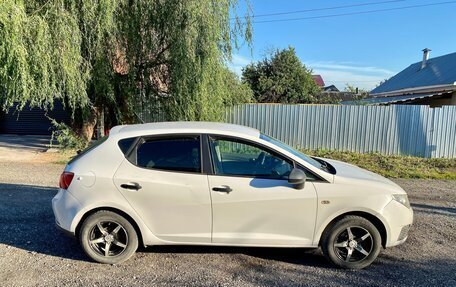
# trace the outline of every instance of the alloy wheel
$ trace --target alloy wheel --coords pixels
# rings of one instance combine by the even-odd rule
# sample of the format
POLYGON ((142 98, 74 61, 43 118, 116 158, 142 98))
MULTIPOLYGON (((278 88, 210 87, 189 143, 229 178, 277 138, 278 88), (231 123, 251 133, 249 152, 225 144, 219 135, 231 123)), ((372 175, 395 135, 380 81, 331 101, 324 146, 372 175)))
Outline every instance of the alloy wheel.
POLYGON ((94 225, 91 230, 89 234, 89 244, 92 250, 93 250, 100 255, 107 257, 117 256, 123 253, 127 247, 128 243, 128 235, 124 227, 120 224, 116 222, 112 221, 102 221, 94 225))
POLYGON ((335 253, 340 259, 346 262, 359 262, 367 258, 373 250, 374 244, 373 238, 369 231, 362 227, 358 226, 350 226, 343 230, 337 235, 333 245, 335 253))

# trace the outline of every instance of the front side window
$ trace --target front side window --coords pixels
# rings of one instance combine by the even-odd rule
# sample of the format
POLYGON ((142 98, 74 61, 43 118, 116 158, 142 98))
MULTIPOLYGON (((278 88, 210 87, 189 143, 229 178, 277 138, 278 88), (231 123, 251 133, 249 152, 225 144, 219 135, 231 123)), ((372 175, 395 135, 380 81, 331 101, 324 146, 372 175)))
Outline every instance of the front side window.
POLYGON ((193 137, 188 137, 153 139, 147 139, 137 147, 136 160, 138 166, 146 168, 163 170, 201 173, 201 163, 200 140, 199 136, 195 136, 193 137))
POLYGON ((216 174, 221 175, 231 175, 255 177, 275 179, 287 179, 289 174, 293 168, 293 166, 290 162, 279 156, 274 154, 263 148, 243 141, 231 139, 211 139, 211 149, 214 168, 216 174))

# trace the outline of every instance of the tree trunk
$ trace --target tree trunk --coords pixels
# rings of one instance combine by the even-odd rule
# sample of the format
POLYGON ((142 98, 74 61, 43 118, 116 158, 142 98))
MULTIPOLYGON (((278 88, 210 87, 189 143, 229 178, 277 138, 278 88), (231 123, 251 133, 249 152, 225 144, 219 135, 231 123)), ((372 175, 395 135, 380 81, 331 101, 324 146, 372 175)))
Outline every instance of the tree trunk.
POLYGON ((95 127, 97 123, 98 114, 99 114, 98 108, 94 107, 93 107, 89 110, 89 114, 88 117, 84 120, 83 121, 82 126, 80 132, 81 136, 88 142, 90 142, 92 138, 94 133, 95 127))
POLYGON ((105 124, 104 117, 105 119, 104 109, 102 108, 99 109, 97 124, 97 136, 96 134, 97 140, 98 140, 105 136, 105 124))

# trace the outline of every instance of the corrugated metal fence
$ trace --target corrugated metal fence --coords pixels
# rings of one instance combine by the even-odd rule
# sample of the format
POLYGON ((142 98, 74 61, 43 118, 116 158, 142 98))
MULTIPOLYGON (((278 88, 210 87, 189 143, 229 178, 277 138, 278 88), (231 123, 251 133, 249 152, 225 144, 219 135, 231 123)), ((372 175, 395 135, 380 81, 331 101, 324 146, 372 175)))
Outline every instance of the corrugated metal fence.
POLYGON ((248 104, 234 107, 228 110, 226 116, 227 122, 253 127, 294 147, 310 149, 327 149, 344 151, 367 152, 379 152, 383 154, 397 154, 433 158, 456 158, 456 106, 445 106, 441 108, 432 108, 428 106, 414 105, 370 106, 314 105, 248 104))

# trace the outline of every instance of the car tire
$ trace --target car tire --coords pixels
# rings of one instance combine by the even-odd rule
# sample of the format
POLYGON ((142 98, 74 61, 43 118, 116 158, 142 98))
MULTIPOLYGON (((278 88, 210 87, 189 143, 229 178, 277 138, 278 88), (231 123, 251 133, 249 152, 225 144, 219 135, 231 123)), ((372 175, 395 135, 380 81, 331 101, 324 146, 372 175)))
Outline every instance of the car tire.
POLYGON ((102 210, 95 213, 87 217, 82 224, 80 229, 79 236, 80 243, 85 253, 96 262, 108 264, 116 264, 127 260, 135 253, 138 247, 138 236, 136 231, 132 224, 124 217, 114 212, 102 210))
POLYGON ((370 265, 377 257, 381 248, 381 237, 377 228, 368 220, 359 216, 347 216, 344 217, 327 228, 322 237, 321 246, 322 251, 326 258, 333 264, 341 268, 350 269, 361 269, 370 265))

